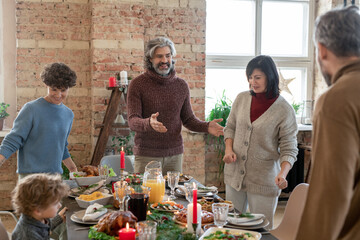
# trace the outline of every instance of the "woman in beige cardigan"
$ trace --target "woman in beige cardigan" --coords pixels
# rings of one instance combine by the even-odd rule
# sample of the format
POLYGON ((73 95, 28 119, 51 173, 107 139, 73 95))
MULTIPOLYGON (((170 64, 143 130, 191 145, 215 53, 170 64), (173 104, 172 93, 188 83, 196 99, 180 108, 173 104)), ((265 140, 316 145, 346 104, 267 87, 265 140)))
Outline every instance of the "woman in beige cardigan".
POLYGON ((287 187, 286 177, 296 159, 297 153, 297 126, 295 113, 292 107, 279 93, 279 76, 274 62, 271 57, 262 55, 256 57, 249 62, 246 69, 250 90, 239 94, 233 104, 224 132, 226 149, 224 158, 225 166, 224 174, 226 187, 226 199, 232 201, 238 210, 246 212, 248 205, 251 212, 264 214, 270 223, 268 228, 273 229, 273 218, 281 190, 287 187))

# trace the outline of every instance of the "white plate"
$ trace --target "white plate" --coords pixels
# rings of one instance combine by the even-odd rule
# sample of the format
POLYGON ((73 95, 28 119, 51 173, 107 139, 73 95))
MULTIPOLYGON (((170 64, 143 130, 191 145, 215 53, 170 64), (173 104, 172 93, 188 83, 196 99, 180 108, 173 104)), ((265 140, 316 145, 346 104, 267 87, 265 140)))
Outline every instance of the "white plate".
POLYGON ((225 226, 230 228, 243 229, 250 229, 252 230, 264 228, 268 226, 269 225, 269 221, 266 219, 264 219, 264 220, 261 224, 250 226, 237 225, 233 225, 229 223, 228 222, 225 226))
POLYGON ((248 217, 234 217, 228 216, 227 220, 233 224, 242 224, 242 223, 255 221, 265 217, 263 214, 251 214, 255 217, 250 218, 248 217))
POLYGON ((235 225, 238 226, 251 226, 258 225, 264 222, 264 219, 262 218, 257 220, 239 223, 231 220, 228 218, 227 220, 229 224, 235 225))
MULTIPOLYGON (((98 223, 98 219, 97 221, 88 221, 84 222, 82 219, 85 214, 85 211, 87 210, 81 210, 79 211, 78 211, 71 215, 71 220, 74 222, 84 224, 90 225, 94 225, 98 223)), ((101 217, 103 216, 99 217, 99 220, 101 217)))
POLYGON ((208 236, 217 231, 224 231, 229 230, 230 232, 230 234, 236 234, 249 233, 253 235, 255 240, 257 240, 261 239, 262 235, 260 233, 252 231, 236 229, 224 228, 211 227, 213 228, 210 228, 201 236, 199 240, 204 240, 204 237, 208 236))

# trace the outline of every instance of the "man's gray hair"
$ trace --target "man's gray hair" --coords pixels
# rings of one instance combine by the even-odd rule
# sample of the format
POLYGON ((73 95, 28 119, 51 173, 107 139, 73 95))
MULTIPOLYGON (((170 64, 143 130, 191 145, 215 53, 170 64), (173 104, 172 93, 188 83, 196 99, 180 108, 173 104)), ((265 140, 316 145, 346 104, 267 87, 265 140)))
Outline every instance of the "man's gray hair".
POLYGON ((334 53, 337 57, 341 57, 360 56, 360 15, 358 7, 353 5, 348 7, 339 9, 340 8, 334 9, 329 11, 323 15, 318 17, 315 23, 314 36, 314 40, 315 44, 320 43, 324 45, 328 49, 334 53))
POLYGON ((174 57, 176 56, 176 52, 174 44, 170 39, 163 37, 158 37, 160 38, 156 38, 149 41, 148 42, 145 49, 144 65, 145 69, 153 69, 152 64, 150 60, 151 59, 153 58, 155 50, 160 47, 160 48, 163 47, 168 46, 170 49, 172 57, 174 57))

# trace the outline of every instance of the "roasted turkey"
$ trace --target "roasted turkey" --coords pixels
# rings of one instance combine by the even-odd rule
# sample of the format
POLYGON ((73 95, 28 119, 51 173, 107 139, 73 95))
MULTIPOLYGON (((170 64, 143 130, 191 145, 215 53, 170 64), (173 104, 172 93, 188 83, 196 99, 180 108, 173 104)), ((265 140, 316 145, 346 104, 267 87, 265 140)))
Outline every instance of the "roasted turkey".
POLYGON ((107 234, 108 235, 114 236, 118 236, 118 234, 119 230, 126 227, 126 223, 129 223, 129 227, 134 228, 136 228, 136 221, 138 220, 136 216, 134 216, 132 212, 128 211, 116 211, 108 213, 101 218, 96 226, 98 232, 103 232, 107 234))
POLYGON ((82 171, 86 173, 88 177, 89 175, 92 176, 99 176, 98 168, 95 166, 90 165, 86 165, 82 167, 82 171))

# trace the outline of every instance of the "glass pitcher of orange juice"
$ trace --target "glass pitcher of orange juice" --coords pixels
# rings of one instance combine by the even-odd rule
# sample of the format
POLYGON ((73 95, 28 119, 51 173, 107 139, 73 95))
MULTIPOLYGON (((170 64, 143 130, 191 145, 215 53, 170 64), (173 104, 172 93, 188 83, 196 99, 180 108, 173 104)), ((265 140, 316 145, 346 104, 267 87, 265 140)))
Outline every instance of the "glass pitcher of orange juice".
POLYGON ((163 178, 162 171, 161 163, 157 161, 151 161, 146 165, 144 174, 143 179, 143 185, 147 187, 151 187, 150 192, 149 202, 152 203, 157 203, 162 202, 165 194, 165 179, 163 178))

